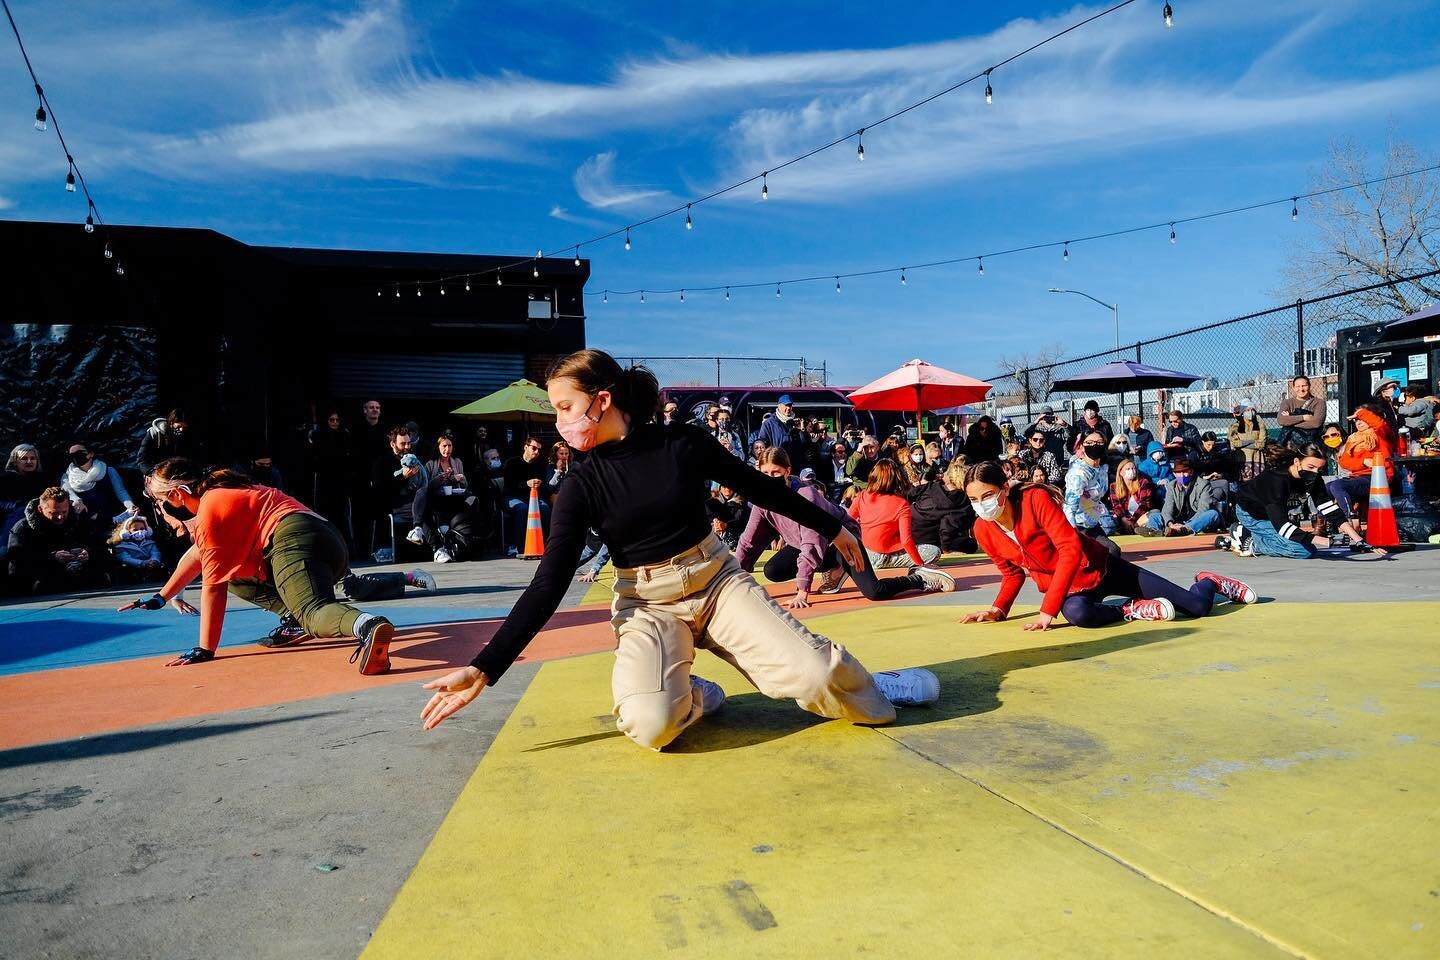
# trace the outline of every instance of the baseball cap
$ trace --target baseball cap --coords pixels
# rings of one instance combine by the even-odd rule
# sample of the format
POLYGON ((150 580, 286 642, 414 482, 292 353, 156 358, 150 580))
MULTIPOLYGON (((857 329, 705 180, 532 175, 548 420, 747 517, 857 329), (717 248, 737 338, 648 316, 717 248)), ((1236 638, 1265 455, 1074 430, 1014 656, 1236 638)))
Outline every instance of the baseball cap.
POLYGON ((792 401, 789 394, 782 394, 777 401, 777 405, 790 405, 792 401))

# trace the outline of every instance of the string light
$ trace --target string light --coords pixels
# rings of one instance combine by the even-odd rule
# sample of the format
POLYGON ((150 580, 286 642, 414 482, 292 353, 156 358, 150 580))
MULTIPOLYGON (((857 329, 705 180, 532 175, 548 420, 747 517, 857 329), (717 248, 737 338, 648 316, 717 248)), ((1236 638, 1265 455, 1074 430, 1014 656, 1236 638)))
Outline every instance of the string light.
POLYGON ((776 299, 781 299, 781 290, 780 285, 777 281, 776 289, 775 293, 776 299))
POLYGON ((1166 2, 1163 9, 1163 19, 1165 27, 1168 29, 1173 27, 1173 11, 1170 3, 1166 2))
POLYGON ((471 289, 470 277, 468 275, 465 280, 464 288, 465 292, 470 293, 471 289))
POLYGON ((124 267, 120 260, 116 260, 115 265, 115 272, 117 276, 124 276, 126 272, 124 267))
POLYGON ((45 132, 47 128, 47 123, 46 112, 42 104, 37 109, 35 115, 34 127, 37 132, 45 132))
POLYGON ((1177 237, 1175 227, 1175 223, 1171 221, 1170 226, 1169 240, 1171 244, 1175 244, 1177 241, 1177 237))
POLYGON ((108 259, 112 259, 114 255, 111 246, 110 242, 107 238, 103 251, 104 258, 108 259))
POLYGON ((540 260, 544 255, 543 250, 537 250, 536 259, 532 269, 532 274, 534 278, 538 279, 540 275, 539 269, 538 268, 540 260))
POLYGON ((857 150, 857 160, 863 162, 865 158, 863 139, 865 128, 861 127, 857 132, 858 143, 857 150))
POLYGON ((502 280, 502 276, 497 270, 495 282, 497 286, 503 286, 502 280))
POLYGON ((580 249, 579 245, 576 245, 575 249, 574 264, 577 267, 581 266, 580 249))
POLYGON ((442 282, 439 288, 439 292, 441 296, 446 296, 446 289, 442 282))
POLYGON ((65 184, 65 191, 73 193, 76 189, 76 182, 73 157, 67 155, 67 160, 68 166, 65 184))
POLYGON ((377 289, 376 294, 377 292, 377 297, 379 297, 383 296, 383 291, 379 289, 377 289))
POLYGON ((988 104, 993 104, 993 89, 990 81, 991 69, 987 69, 984 74, 986 80, 985 95, 985 102, 988 104))
POLYGON ((1292 222, 1298 221, 1298 198, 1292 196, 1292 205, 1291 216, 1292 222))
POLYGON ((768 171, 762 173, 762 183, 761 200, 768 200, 769 195, 768 188, 768 171))
POLYGON ((423 296, 423 288, 417 284, 416 289, 416 293, 417 297, 423 296))
POLYGON ((680 302, 683 303, 685 302, 685 292, 683 287, 680 292, 680 302))
POLYGON ((838 276, 835 277, 836 282, 835 291, 837 295, 841 293, 841 287, 840 280, 838 276))
POLYGON ((645 291, 641 289, 640 294, 640 303, 645 303, 645 291))
POLYGON ((399 287, 397 286, 395 290, 395 296, 397 299, 401 297, 401 293, 399 287))
POLYGON ((630 236, 630 229, 627 227, 625 231, 625 238, 624 247, 627 252, 632 248, 630 236))
POLYGON ((900 275, 900 283, 903 287, 907 285, 907 280, 905 270, 907 268, 902 268, 900 275))
POLYGON ((602 303, 608 303, 608 290, 605 290, 602 296, 602 303))
POLYGON ((687 211, 684 226, 687 231, 693 230, 693 222, 690 213, 691 205, 687 203, 687 211))
POLYGON ((730 288, 727 286, 725 289, 725 297, 724 297, 727 302, 730 301, 730 288))
POLYGON ((985 272, 983 260, 983 256, 978 258, 978 273, 982 278, 985 274, 985 272))
POLYGON ((1065 263, 1068 263, 1070 258, 1068 247, 1069 241, 1065 241, 1063 251, 1062 258, 1065 263))
POLYGON ((93 234, 95 228, 94 223, 94 219, 92 215, 87 214, 84 226, 84 229, 87 234, 93 234))

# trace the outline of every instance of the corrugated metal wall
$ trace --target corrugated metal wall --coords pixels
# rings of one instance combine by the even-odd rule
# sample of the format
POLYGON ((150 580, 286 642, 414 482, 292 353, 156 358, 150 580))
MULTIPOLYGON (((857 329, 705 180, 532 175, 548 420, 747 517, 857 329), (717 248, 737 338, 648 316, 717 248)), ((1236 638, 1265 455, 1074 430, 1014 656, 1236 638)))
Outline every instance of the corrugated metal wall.
POLYGON ((332 355, 330 367, 331 395, 338 398, 354 398, 378 396, 469 402, 526 376, 524 357, 521 353, 480 354, 438 353, 428 354, 365 354, 341 353, 332 355))

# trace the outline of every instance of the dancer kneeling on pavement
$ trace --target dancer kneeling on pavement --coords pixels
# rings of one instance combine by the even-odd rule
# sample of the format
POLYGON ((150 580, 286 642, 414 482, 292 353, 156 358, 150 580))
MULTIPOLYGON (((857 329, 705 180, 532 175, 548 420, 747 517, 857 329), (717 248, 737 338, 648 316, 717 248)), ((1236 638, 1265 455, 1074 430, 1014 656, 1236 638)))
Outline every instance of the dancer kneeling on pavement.
MULTIPOLYGON (((762 550, 778 535, 786 544, 766 562, 763 572, 768 580, 778 583, 796 580, 796 594, 783 605, 792 609, 808 608, 813 574, 822 573, 820 593, 837 593, 847 575, 853 578, 861 593, 869 600, 887 600, 905 592, 953 592, 954 578, 942 571, 921 566, 912 575, 882 579, 876 577, 867 552, 862 566, 851 567, 823 534, 776 511, 756 507, 751 509, 746 527, 740 537, 736 552, 739 565, 747 573, 752 571, 762 550)), ((784 482, 792 490, 838 520, 852 535, 859 534, 858 524, 839 507, 828 500, 819 486, 807 480, 792 477, 790 456, 781 448, 767 448, 759 456, 757 469, 761 473, 784 482)))
POLYGON ((1029 572, 1044 595, 1039 614, 1024 630, 1047 630, 1058 613, 1076 627, 1099 627, 1130 620, 1173 620, 1177 611, 1194 618, 1209 615, 1216 593, 1238 603, 1254 603, 1255 591, 1240 581, 1209 572, 1199 572, 1188 590, 1109 552, 1102 543, 1075 530, 1061 509, 1059 491, 1049 486, 1026 483, 1011 488, 999 463, 987 462, 972 466, 966 476, 966 492, 977 514, 975 539, 1001 572, 1000 592, 990 609, 971 613, 961 619, 961 623, 1004 620, 1029 572), (1127 598, 1121 607, 1103 603, 1109 595, 1127 598))
MULTIPOLYGON (((181 612, 195 612, 177 596, 198 576, 202 577, 199 645, 169 663, 170 667, 212 661, 220 641, 228 592, 283 616, 291 613, 301 629, 268 645, 277 646, 297 642, 305 636, 354 638, 357 645, 350 662, 360 661, 360 673, 370 675, 388 672, 393 627, 386 618, 365 613, 336 599, 333 585, 342 578, 350 595, 385 593, 394 597, 408 583, 434 587, 428 575, 396 574, 346 577, 348 558, 343 538, 332 524, 280 490, 260 485, 235 470, 205 470, 187 459, 177 458, 161 462, 145 480, 146 491, 160 510, 189 529, 193 543, 160 593, 118 608, 157 610, 173 599, 181 612)), ((289 629, 282 618, 282 628, 272 634, 272 640, 289 629)))
POLYGON ((815 635, 782 609, 740 565, 711 528, 705 505, 711 481, 733 489, 759 509, 772 511, 818 530, 854 570, 865 560, 860 543, 837 517, 736 458, 703 429, 692 424, 656 424, 659 389, 655 377, 641 366, 624 369, 604 351, 582 350, 555 364, 546 383, 560 433, 575 450, 590 452, 556 496, 545 554, 534 578, 497 633, 468 666, 425 685, 436 692, 421 712, 428 730, 475 699, 485 687, 499 679, 560 606, 591 526, 609 547, 616 567, 612 623, 617 640, 612 689, 617 728, 640 745, 660 750, 703 715, 719 709, 725 696, 718 684, 690 675, 697 645, 732 664, 770 698, 792 698, 811 713, 861 724, 884 724, 895 720, 894 706, 929 704, 938 698, 938 680, 927 670, 906 670, 872 675, 841 646, 815 635))
POLYGON ((1369 547, 1332 495, 1320 474, 1326 465, 1325 453, 1318 447, 1308 444, 1303 451, 1282 447, 1272 448, 1266 469, 1240 486, 1235 501, 1236 523, 1227 535, 1216 538, 1216 548, 1231 550, 1241 556, 1271 556, 1305 560, 1315 556, 1316 549, 1332 547, 1332 538, 1312 534, 1301 529, 1289 519, 1289 502, 1309 498, 1320 516, 1349 538, 1352 549, 1371 549, 1383 557, 1387 551, 1369 547))

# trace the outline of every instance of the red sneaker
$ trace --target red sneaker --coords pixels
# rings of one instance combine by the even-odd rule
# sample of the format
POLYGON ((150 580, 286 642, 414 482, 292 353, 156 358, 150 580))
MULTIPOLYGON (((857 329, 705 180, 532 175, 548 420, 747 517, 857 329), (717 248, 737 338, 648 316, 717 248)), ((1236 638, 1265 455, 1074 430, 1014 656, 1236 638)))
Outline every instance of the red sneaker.
POLYGON ((1165 598, 1158 599, 1136 599, 1126 602, 1122 608, 1125 620, 1130 621, 1136 620, 1149 621, 1169 621, 1175 619, 1175 611, 1172 603, 1165 598))
POLYGON ((1233 602, 1247 604, 1255 603, 1258 598, 1253 589, 1243 582, 1236 579, 1223 576, 1213 572, 1203 571, 1195 575, 1194 581, 1198 583, 1207 580, 1215 584, 1217 591, 1233 602))
POLYGON ((351 657, 351 663, 359 661, 359 672, 363 675, 377 675, 386 673, 391 668, 388 653, 394 630, 393 625, 386 619, 378 617, 367 626, 366 636, 358 641, 358 645, 351 657))

